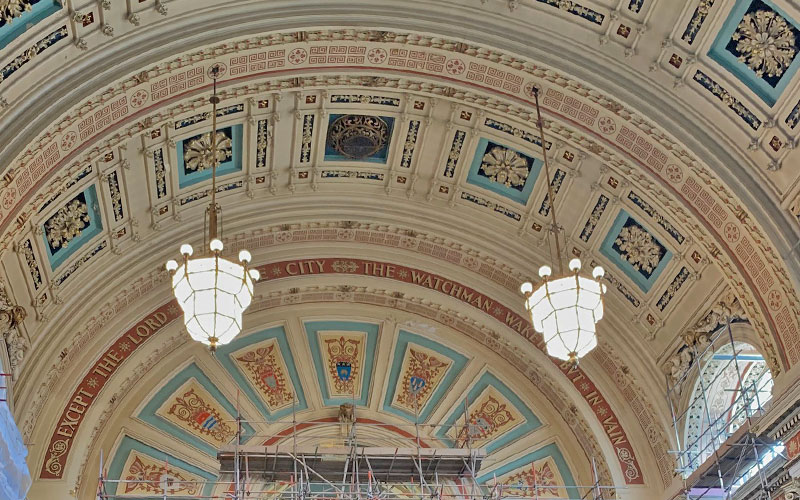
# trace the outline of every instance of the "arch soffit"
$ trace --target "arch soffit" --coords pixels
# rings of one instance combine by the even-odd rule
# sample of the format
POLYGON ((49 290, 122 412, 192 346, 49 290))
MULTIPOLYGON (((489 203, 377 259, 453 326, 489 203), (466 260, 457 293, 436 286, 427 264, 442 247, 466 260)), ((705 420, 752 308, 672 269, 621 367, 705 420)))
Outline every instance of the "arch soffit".
MULTIPOLYGON (((698 241, 703 242, 740 294, 753 299, 744 301, 751 311, 774 372, 781 372, 777 356, 784 356, 784 347, 797 333, 797 326, 788 311, 796 304, 796 295, 786 270, 774 250, 766 245, 761 231, 723 185, 683 150, 672 159, 685 165, 665 174, 634 156, 635 149, 626 150, 619 140, 609 149, 610 138, 549 109, 564 122, 551 122, 550 133, 586 149, 636 183, 645 186, 654 197, 684 216, 683 221, 695 229, 698 241), (768 271, 750 272, 742 261, 756 259, 768 262, 768 271), (692 204, 688 199, 705 199, 718 195, 714 205, 692 204), (774 336, 777 350, 769 338, 769 330, 774 336), (756 258, 747 253, 756 247, 756 258), (630 168, 631 162, 641 168, 630 168), (704 213, 700 208, 712 208, 704 213), (683 169, 692 173, 684 176, 683 169)), ((25 171, 42 160, 35 152, 52 143, 70 127, 74 127, 83 115, 147 82, 138 81, 139 76, 124 81, 115 89, 109 89, 95 101, 84 104, 74 114, 66 116, 55 130, 62 131, 47 134, 37 146, 22 156, 20 166, 13 174, 16 178, 6 189, 6 205, 13 206, 0 223, 6 227, 4 244, 8 245, 22 221, 32 214, 34 204, 57 191, 67 175, 49 179, 51 184, 27 204, 36 187, 23 194, 25 171), (12 221, 12 215, 21 215, 12 221)), ((500 67, 522 67, 521 73, 535 79, 540 78, 553 88, 575 91, 577 95, 597 106, 597 112, 610 113, 618 120, 637 125, 639 132, 654 139, 650 146, 667 143, 667 150, 680 147, 616 102, 596 95, 581 84, 528 64, 501 58, 500 67)), ((164 114, 155 112, 144 120, 132 123, 137 116, 126 119, 131 125, 123 132, 97 144, 81 156, 77 156, 88 144, 76 146, 59 161, 49 175, 54 175, 56 169, 73 160, 71 168, 93 158, 125 137, 138 133, 147 124, 164 120, 164 114)), ((510 105, 501 100, 487 100, 486 105, 530 122, 530 96, 523 95, 533 79, 525 84, 520 83, 517 97, 501 93, 500 98, 513 101, 510 105)), ((186 66, 211 57, 211 53, 199 52, 188 58, 161 64, 147 73, 148 82, 182 69, 186 66)), ((432 40, 421 36, 419 41, 402 41, 429 51, 432 40)), ((423 81, 411 86, 413 91, 443 90, 423 81)), ((450 97, 481 101, 479 94, 473 95, 467 89, 450 97)), ((495 56, 473 47, 478 60, 485 62, 495 56)), ((276 91, 290 83, 285 80, 278 85, 261 87, 261 91, 276 91)), ((439 50, 453 49, 456 45, 438 40, 439 50)), ((187 106, 173 106, 169 113, 186 112, 187 106)), ((793 352, 781 364, 789 366, 798 354, 793 352)), ((473 91, 476 83, 463 81, 463 85, 473 91)), ((218 49, 223 52, 237 50, 228 45, 218 49)), ((244 87, 232 88, 231 92, 247 92, 244 87)), ((403 82, 387 79, 386 83, 399 85, 403 82)), ((260 41, 272 47, 275 40, 260 41)), ((303 85, 313 85, 313 81, 304 80, 303 85)), ((200 106, 200 101, 188 105, 200 106)), ((761 268, 749 262, 751 268, 761 268)), ((44 188, 44 181, 36 185, 44 188)), ((343 68, 330 68, 337 72, 343 68)), ((258 91, 251 86, 249 92, 258 91)))

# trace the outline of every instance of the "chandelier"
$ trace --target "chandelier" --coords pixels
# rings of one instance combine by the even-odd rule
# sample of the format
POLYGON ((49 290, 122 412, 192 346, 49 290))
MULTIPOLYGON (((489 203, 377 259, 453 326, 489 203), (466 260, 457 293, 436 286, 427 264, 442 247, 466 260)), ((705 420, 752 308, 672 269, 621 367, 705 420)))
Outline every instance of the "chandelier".
POLYGON ((208 345, 211 351, 215 351, 217 346, 230 343, 242 330, 242 317, 245 310, 250 304, 253 296, 254 281, 259 279, 258 270, 247 268, 252 256, 247 250, 241 250, 238 255, 239 264, 222 257, 223 243, 218 237, 218 220, 221 210, 216 201, 216 170, 220 160, 225 158, 225 153, 217 148, 218 136, 216 125, 217 105, 220 101, 216 94, 216 84, 220 67, 214 66, 211 71, 215 90, 209 100, 212 105, 212 130, 207 141, 210 145, 198 153, 200 169, 212 168, 211 201, 207 209, 208 219, 208 248, 199 256, 193 258, 194 248, 188 244, 181 245, 182 262, 171 260, 166 263, 166 267, 172 278, 173 293, 184 313, 184 323, 189 334, 194 340, 208 345))
POLYGON ((603 267, 597 266, 593 270, 591 279, 580 275, 582 265, 580 259, 574 258, 568 263, 569 273, 564 272, 560 244, 558 235, 561 228, 557 225, 554 193, 550 181, 549 164, 539 101, 539 88, 533 87, 534 96, 548 190, 548 200, 552 222, 551 230, 555 241, 555 257, 559 274, 553 278, 551 267, 546 265, 540 267, 539 272, 542 282, 537 288, 530 282, 522 283, 521 292, 526 296, 525 305, 530 314, 533 326, 536 331, 543 334, 547 352, 551 356, 575 364, 597 345, 596 324, 603 316, 603 295, 606 291, 606 285, 600 282, 604 274, 603 267))

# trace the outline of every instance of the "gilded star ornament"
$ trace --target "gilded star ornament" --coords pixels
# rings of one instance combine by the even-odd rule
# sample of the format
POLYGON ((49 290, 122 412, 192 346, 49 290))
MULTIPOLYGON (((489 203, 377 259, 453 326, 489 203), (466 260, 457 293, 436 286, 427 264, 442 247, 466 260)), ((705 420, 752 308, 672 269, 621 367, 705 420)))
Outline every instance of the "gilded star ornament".
POLYGON ((745 15, 731 38, 736 42, 736 51, 740 54, 738 59, 756 73, 758 77, 780 77, 787 69, 793 60, 797 52, 795 36, 793 29, 785 19, 772 10, 759 10, 745 15))
POLYGON ((11 23, 16 18, 22 15, 23 11, 30 11, 31 6, 28 0, 0 0, 0 19, 7 23, 11 23))
POLYGON ((615 242, 619 249, 621 256, 637 270, 643 270, 650 273, 656 268, 661 259, 661 248, 652 236, 640 227, 634 226, 623 227, 615 242))
POLYGON ((48 241, 53 248, 66 247, 71 240, 80 235, 82 231, 90 221, 87 204, 78 199, 74 199, 63 207, 58 210, 45 224, 45 230, 48 241))
MULTIPOLYGON (((185 165, 187 170, 199 172, 213 167, 214 152, 212 150, 212 138, 210 132, 201 135, 191 140, 186 146, 184 154, 185 165)), ((217 161, 221 163, 225 161, 230 157, 232 146, 232 142, 230 138, 221 132, 216 132, 216 153, 217 161)))
POLYGON ((524 185, 529 173, 528 163, 520 154, 514 151, 503 147, 495 146, 483 156, 481 170, 491 181, 503 184, 508 187, 519 187, 524 185))

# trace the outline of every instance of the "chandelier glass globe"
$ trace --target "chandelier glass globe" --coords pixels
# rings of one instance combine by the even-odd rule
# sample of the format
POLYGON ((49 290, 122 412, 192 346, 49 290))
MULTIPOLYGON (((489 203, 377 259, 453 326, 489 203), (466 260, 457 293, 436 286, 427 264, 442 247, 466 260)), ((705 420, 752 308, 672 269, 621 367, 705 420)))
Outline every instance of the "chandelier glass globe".
POLYGON ((522 293, 526 296, 525 307, 530 313, 534 329, 543 334, 548 355, 574 363, 597 346, 596 324, 603 316, 603 302, 602 297, 606 290, 606 285, 598 281, 605 275, 602 267, 595 267, 592 274, 592 279, 580 276, 581 262, 578 258, 570 260, 569 267, 572 274, 556 279, 550 279, 552 272, 549 266, 542 266, 539 270, 539 274, 543 281, 536 290, 531 282, 526 282, 521 287, 522 293))
POLYGON ((211 200, 207 209, 208 221, 209 251, 193 259, 193 247, 186 243, 179 248, 183 258, 181 264, 172 259, 166 263, 166 269, 171 274, 173 293, 184 313, 184 321, 187 331, 193 339, 209 346, 213 352, 218 345, 228 344, 241 332, 243 314, 252 301, 255 281, 260 278, 257 269, 247 269, 252 256, 246 249, 239 252, 239 264, 222 257, 223 243, 218 237, 220 208, 216 201, 216 172, 221 157, 217 145, 217 136, 223 136, 217 130, 217 105, 220 101, 216 91, 220 68, 217 64, 211 68, 214 92, 209 101, 212 106, 212 124, 210 153, 202 158, 202 166, 212 170, 210 196, 211 200))
POLYGON ((193 339, 208 345, 214 351, 218 345, 228 344, 241 332, 243 313, 252 301, 254 284, 259 278, 257 269, 247 269, 252 256, 244 249, 239 254, 239 263, 229 261, 220 255, 223 249, 223 242, 214 238, 209 244, 210 254, 192 259, 193 249, 189 244, 182 245, 180 249, 183 259, 182 264, 172 259, 165 264, 172 277, 172 287, 176 298, 184 313, 184 322, 187 330, 193 339))

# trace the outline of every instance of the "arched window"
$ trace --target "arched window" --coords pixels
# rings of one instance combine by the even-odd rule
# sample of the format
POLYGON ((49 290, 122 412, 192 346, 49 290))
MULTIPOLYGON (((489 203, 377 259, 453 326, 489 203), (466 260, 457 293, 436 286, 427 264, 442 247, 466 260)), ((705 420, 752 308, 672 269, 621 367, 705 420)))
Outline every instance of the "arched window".
POLYGON ((705 354, 698 353, 699 372, 689 399, 684 434, 684 459, 683 468, 686 475, 697 468, 752 416, 758 415, 771 396, 773 383, 771 374, 764 359, 752 345, 743 342, 725 343, 717 349, 709 348, 705 354))

